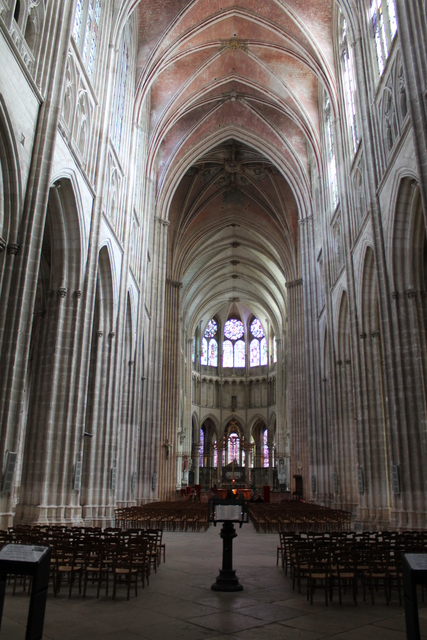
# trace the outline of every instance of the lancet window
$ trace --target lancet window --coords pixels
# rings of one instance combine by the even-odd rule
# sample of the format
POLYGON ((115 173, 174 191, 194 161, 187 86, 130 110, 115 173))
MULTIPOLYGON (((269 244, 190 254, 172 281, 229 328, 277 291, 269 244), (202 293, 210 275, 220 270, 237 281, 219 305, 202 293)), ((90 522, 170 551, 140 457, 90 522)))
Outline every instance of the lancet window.
POLYGON ((372 27, 372 35, 374 39, 379 74, 382 75, 388 57, 391 49, 392 42, 397 32, 397 20, 394 0, 370 0, 370 15, 372 27))
POLYGON ((334 210, 338 204, 338 195, 337 172, 335 149, 333 126, 332 119, 331 104, 328 96, 325 96, 325 105, 324 109, 326 133, 326 146, 328 162, 328 173, 330 192, 333 208, 334 210))
POLYGON ((267 355, 267 342, 263 328, 259 319, 255 318, 251 321, 250 330, 252 338, 250 344, 250 365, 251 367, 267 365, 268 358, 267 355))
POLYGON ((234 461, 238 464, 240 464, 240 440, 239 435, 235 432, 231 432, 228 438, 227 446, 228 462, 229 464, 234 461))
POLYGON ((359 143, 356 115, 355 82, 354 79, 354 69, 352 52, 348 44, 347 23, 345 18, 341 15, 341 33, 342 55, 342 64, 344 92, 346 107, 346 111, 353 151, 356 152, 359 143))
POLYGON ((83 63, 87 71, 89 78, 93 77, 94 73, 96 57, 99 39, 99 34, 101 14, 101 0, 77 0, 72 36, 81 55, 83 63))
POLYGON ((266 428, 263 433, 262 450, 263 467, 268 469, 269 465, 269 456, 268 435, 268 431, 266 428))
POLYGON ((215 337, 217 333, 218 326, 216 320, 212 319, 207 324, 201 346, 201 364, 216 367, 218 366, 218 343, 215 337))
POLYGON ((245 367, 246 361, 245 353, 246 355, 245 343, 242 339, 244 335, 244 325, 238 318, 231 318, 224 324, 224 336, 226 339, 223 343, 223 367, 233 367, 240 368, 245 367))
POLYGON ((120 151, 122 132, 123 119, 125 106, 126 88, 126 84, 128 75, 129 61, 129 29, 127 25, 125 32, 117 62, 116 81, 114 91, 111 130, 111 139, 117 151, 120 151))
POLYGON ((204 430, 200 428, 199 454, 199 467, 203 467, 204 465, 204 430))

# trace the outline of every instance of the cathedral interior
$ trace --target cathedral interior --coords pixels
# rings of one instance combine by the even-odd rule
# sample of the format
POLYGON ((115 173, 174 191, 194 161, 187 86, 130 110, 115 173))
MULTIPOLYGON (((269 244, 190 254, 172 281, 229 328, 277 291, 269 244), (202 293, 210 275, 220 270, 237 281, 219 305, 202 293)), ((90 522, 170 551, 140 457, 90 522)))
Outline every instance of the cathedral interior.
POLYGON ((427 377, 427 63, 427 2, 416 0, 23 0, 0 0, 0 456, 1 464, 0 529, 19 523, 109 525, 116 508, 172 499, 196 485, 203 490, 226 485, 232 476, 241 485, 350 511, 358 527, 414 529, 426 527, 427 377))

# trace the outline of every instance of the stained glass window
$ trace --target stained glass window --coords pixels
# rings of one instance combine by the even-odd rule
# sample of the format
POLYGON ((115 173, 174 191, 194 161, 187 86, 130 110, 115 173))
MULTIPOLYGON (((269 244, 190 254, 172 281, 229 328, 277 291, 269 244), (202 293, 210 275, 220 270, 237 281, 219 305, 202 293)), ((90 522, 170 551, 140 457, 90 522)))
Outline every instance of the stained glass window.
POLYGON ((227 320, 224 326, 224 333, 225 337, 231 340, 237 340, 241 338, 244 334, 244 327, 243 323, 239 320, 235 318, 227 320))
POLYGON ((234 356, 233 349, 233 345, 231 341, 228 340, 223 342, 223 367, 233 367, 234 361, 233 354, 234 356))
POLYGON ((252 335, 256 338, 260 338, 264 337, 265 334, 260 321, 258 320, 260 319, 255 318, 252 322, 250 326, 250 330, 252 335))
POLYGON ((200 359, 201 365, 207 365, 207 342, 206 338, 203 338, 201 344, 201 361, 200 359))
POLYGON ((252 367, 259 366, 260 364, 260 344, 258 340, 257 339, 253 339, 250 344, 250 366, 252 367))
POLYGON ((342 20, 342 33, 343 55, 343 77, 346 102, 346 107, 347 117, 349 124, 351 136, 353 151, 356 152, 358 145, 358 137, 356 115, 354 74, 353 71, 353 61, 351 51, 348 45, 347 34, 347 24, 344 17, 342 20))
POLYGON ((83 11, 84 7, 83 4, 83 0, 77 0, 75 16, 72 35, 77 45, 79 44, 80 36, 82 31, 83 15, 83 11))
POLYGON ((215 440, 214 445, 213 464, 214 468, 217 468, 218 466, 218 451, 217 440, 216 442, 215 440))
POLYGON ((263 454, 263 467, 265 468, 269 467, 269 456, 268 435, 268 431, 266 428, 263 433, 263 450, 262 448, 263 454))
POLYGON ((232 432, 228 439, 228 462, 229 464, 233 461, 240 463, 240 439, 237 433, 232 432))
POLYGON ((77 0, 72 36, 81 54, 83 63, 86 68, 89 77, 92 78, 94 73, 97 48, 101 16, 101 0, 77 0))
POLYGON ((371 10, 372 30, 373 36, 375 43, 376 54, 379 74, 383 73, 386 61, 389 55, 392 42, 397 31, 397 23, 395 5, 394 0, 371 0, 370 5, 371 10), (385 4, 385 11, 382 9, 385 4))
POLYGON ((338 203, 338 195, 337 172, 335 150, 334 137, 332 121, 331 105, 330 102, 329 97, 325 96, 325 109, 326 141, 328 160, 328 170, 330 190, 333 208, 335 209, 338 203))
POLYGON ((273 339, 273 362, 276 363, 277 361, 277 343, 276 336, 274 336, 273 339))
POLYGON ((267 345, 267 341, 265 337, 260 341, 261 361, 261 366, 263 366, 267 365, 268 361, 267 345))
POLYGON ((204 433, 203 429, 200 429, 200 434, 199 453, 199 467, 203 467, 204 466, 203 461, 204 463, 204 433))
POLYGON ((267 342, 265 337, 265 333, 258 318, 254 318, 250 325, 250 331, 254 339, 250 343, 250 367, 263 366, 267 364, 267 342))
POLYGON ((208 323, 204 334, 206 338, 211 338, 215 336, 217 332, 217 324, 215 320, 211 319, 208 323))
POLYGON ((111 134, 113 142, 118 152, 120 150, 122 129, 126 90, 126 84, 128 68, 128 59, 129 53, 127 44, 124 41, 122 52, 117 67, 117 80, 115 89, 112 132, 111 134))
POLYGON ((234 350, 234 366, 240 368, 245 367, 245 343, 243 340, 239 340, 235 343, 234 350))
POLYGON ((209 341, 208 360, 208 365, 213 367, 217 367, 218 365, 218 346, 217 341, 213 338, 209 341))
POLYGON ((196 339, 194 335, 192 342, 192 361, 194 364, 195 360, 196 342, 196 339))

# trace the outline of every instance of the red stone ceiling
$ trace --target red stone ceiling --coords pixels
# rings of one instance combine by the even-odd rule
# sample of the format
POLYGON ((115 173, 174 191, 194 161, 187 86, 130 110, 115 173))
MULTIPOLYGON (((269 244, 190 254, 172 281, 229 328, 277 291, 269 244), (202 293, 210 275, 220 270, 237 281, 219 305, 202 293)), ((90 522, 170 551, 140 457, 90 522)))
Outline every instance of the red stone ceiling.
POLYGON ((148 99, 151 113, 147 172, 156 179, 157 214, 170 221, 168 276, 183 283, 183 312, 187 322, 194 323, 237 299, 248 307, 262 310, 279 329, 283 324, 286 312, 286 281, 300 277, 298 220, 311 213, 310 162, 320 164, 319 93, 325 87, 334 103, 332 28, 334 17, 334 0, 178 0, 145 0, 137 6, 139 37, 137 109, 148 99))

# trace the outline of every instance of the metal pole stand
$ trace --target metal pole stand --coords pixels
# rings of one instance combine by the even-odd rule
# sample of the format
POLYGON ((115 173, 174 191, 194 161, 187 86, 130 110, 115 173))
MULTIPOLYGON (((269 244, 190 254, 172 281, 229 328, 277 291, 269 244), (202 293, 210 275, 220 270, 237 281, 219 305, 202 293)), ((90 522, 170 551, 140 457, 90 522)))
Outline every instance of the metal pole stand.
POLYGON ((243 586, 239 584, 239 581, 235 574, 235 572, 232 568, 232 544, 233 538, 237 537, 234 527, 233 522, 224 520, 220 536, 223 540, 223 561, 222 568, 214 584, 212 584, 211 589, 217 591, 234 592, 243 590, 243 586))

